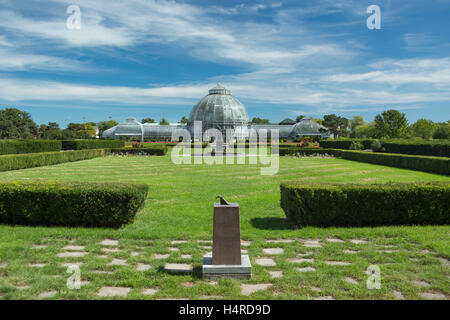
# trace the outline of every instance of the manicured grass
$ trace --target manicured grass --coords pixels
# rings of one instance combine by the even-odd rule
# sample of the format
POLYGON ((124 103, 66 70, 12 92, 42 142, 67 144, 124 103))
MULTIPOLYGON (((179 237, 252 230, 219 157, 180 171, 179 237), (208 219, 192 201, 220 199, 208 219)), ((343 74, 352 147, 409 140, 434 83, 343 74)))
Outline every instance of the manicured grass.
POLYGON ((118 230, 103 229, 26 227, 0 226, 0 265, 6 263, 0 270, 0 296, 6 299, 38 298, 39 294, 48 290, 58 291, 55 298, 96 299, 98 290, 103 286, 125 286, 133 288, 127 298, 138 299, 175 297, 197 299, 206 295, 242 300, 239 287, 243 283, 273 283, 270 289, 254 293, 250 298, 279 299, 303 299, 328 295, 338 299, 393 299, 392 290, 401 291, 406 298, 418 299, 421 291, 450 295, 449 268, 437 258, 450 258, 450 226, 356 228, 306 228, 299 230, 291 229, 280 206, 279 182, 293 181, 343 183, 365 183, 449 181, 450 177, 439 175, 331 158, 302 158, 280 157, 280 170, 276 176, 260 176, 260 165, 175 165, 171 162, 169 154, 162 157, 108 157, 44 167, 0 173, 0 181, 47 179, 65 181, 135 182, 149 184, 149 192, 144 209, 138 216, 135 223, 118 230), (201 279, 199 270, 205 250, 195 240, 212 238, 212 206, 218 194, 223 195, 229 202, 239 202, 241 215, 241 238, 253 241, 248 251, 254 265, 253 279, 249 281, 222 280, 214 286, 201 279), (169 253, 170 240, 188 240, 187 244, 178 245, 182 252, 172 252, 167 262, 182 262, 180 254, 193 254, 194 275, 169 275, 162 270, 165 261, 152 258, 155 253, 169 253), (61 264, 67 261, 83 262, 81 269, 82 280, 91 281, 79 290, 68 290, 64 284, 69 275, 61 264), (285 260, 309 251, 315 260, 313 264, 317 271, 310 273, 299 273, 294 269, 298 266, 285 260), (262 253, 263 247, 285 247, 283 255, 274 257, 278 266, 266 268, 255 264, 253 260, 266 255, 262 253), (382 286, 380 290, 367 290, 365 283, 367 276, 364 272, 370 264, 379 264, 382 274, 382 286), (74 245, 84 245, 88 255, 80 258, 57 258, 56 255, 72 239, 74 245), (118 239, 121 251, 107 254, 107 258, 99 258, 103 253, 98 243, 106 238, 118 239), (298 241, 287 243, 266 243, 267 239, 320 239, 321 248, 306 248, 298 241), (126 259, 129 266, 106 266, 113 258, 126 259), (352 262, 350 266, 329 266, 322 263, 327 260, 352 262), (138 262, 153 265, 149 271, 141 272, 133 269, 138 262), (283 270, 284 277, 272 280, 268 274, 269 270, 283 270), (140 295, 142 288, 159 288, 155 296, 140 295), (414 285, 413 280, 427 281, 432 287, 421 288, 414 285), (29 263, 47 262, 43 269, 29 268, 29 263), (361 245, 350 243, 349 239, 366 239, 368 244, 361 245), (341 238, 344 243, 327 243, 326 237, 341 238), (344 281, 345 277, 359 279, 358 286, 344 281), (96 274, 94 270, 115 270, 114 274, 96 274), (393 253, 381 252, 384 245, 392 246, 393 253), (32 245, 41 243, 49 246, 42 249, 32 249, 32 245), (345 254, 344 249, 359 250, 358 254, 345 254), (193 282, 193 287, 183 287, 184 282, 193 282), (320 287, 322 292, 312 291, 310 287, 320 287), (132 251, 140 252, 139 256, 130 256, 132 251), (17 291, 16 286, 31 286, 17 291))

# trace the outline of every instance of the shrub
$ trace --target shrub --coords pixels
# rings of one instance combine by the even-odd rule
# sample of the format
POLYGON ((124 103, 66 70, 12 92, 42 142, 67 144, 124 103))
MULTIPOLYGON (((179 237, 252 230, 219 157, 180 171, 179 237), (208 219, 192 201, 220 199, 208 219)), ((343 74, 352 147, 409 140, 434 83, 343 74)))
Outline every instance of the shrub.
POLYGON ((336 156, 340 156, 340 150, 334 149, 309 148, 289 147, 280 147, 279 150, 279 155, 282 156, 294 156, 298 154, 298 155, 305 156, 310 156, 316 154, 323 155, 327 155, 325 154, 336 156))
POLYGON ((44 152, 61 151, 62 147, 61 141, 55 140, 0 140, 0 155, 13 154, 18 154, 33 153, 44 152))
POLYGON ((381 153, 377 153, 358 151, 353 151, 341 150, 341 157, 345 159, 364 162, 396 167, 400 168, 430 172, 444 174, 450 174, 450 158, 407 155, 381 153))
POLYGON ((60 163, 91 159, 97 157, 105 156, 105 151, 101 149, 97 149, 95 150, 83 150, 77 151, 55 152, 51 152, 28 154, 8 155, 0 156, 0 171, 5 171, 22 169, 35 167, 52 165, 60 163))
POLYGON ((116 183, 56 182, 30 182, 0 183, 0 223, 16 225, 76 226, 89 227, 112 227, 116 228, 133 221, 137 211, 143 207, 148 191, 148 185, 116 183))
POLYGON ((62 141, 62 150, 78 150, 91 149, 112 148, 123 148, 125 145, 125 141, 121 140, 98 140, 90 139, 92 140, 86 139, 88 140, 66 140, 62 141))
POLYGON ((351 150, 363 150, 364 148, 363 144, 359 141, 352 141, 352 142, 349 148, 351 150))
POLYGON ((383 141, 383 147, 387 153, 395 153, 415 155, 440 156, 441 157, 450 157, 450 141, 443 142, 427 141, 419 141, 397 140, 393 140, 389 141, 383 141))
POLYGON ((376 152, 381 151, 382 149, 382 145, 380 141, 379 140, 375 140, 371 142, 370 149, 376 152))
POLYGON ((150 146, 146 145, 145 147, 133 148, 117 148, 109 149, 107 153, 109 154, 126 155, 153 155, 162 156, 166 154, 167 153, 167 149, 166 145, 162 144, 160 145, 156 145, 150 146))
POLYGON ((350 184, 334 185, 308 185, 296 183, 281 184, 281 206, 287 217, 296 227, 307 226, 318 226, 322 227, 335 226, 351 227, 390 225, 441 225, 450 223, 450 183, 399 184, 371 185, 354 185, 350 184))

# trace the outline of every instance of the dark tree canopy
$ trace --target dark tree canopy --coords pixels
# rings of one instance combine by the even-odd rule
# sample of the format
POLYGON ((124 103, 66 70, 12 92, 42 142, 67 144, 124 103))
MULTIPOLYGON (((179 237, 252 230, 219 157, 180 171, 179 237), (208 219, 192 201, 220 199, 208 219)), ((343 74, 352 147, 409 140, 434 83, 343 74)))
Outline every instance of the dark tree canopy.
POLYGON ((160 125, 169 125, 170 123, 163 117, 160 122, 160 125))
POLYGON ((142 123, 155 123, 155 120, 151 118, 143 118, 141 122, 142 123))
POLYGON ((336 137, 343 136, 347 136, 348 132, 348 129, 349 121, 347 118, 338 116, 334 114, 329 114, 331 115, 325 115, 323 120, 322 125, 328 128, 335 136, 336 137))
POLYGON ((38 128, 36 124, 31 118, 30 114, 24 111, 19 110, 15 108, 5 108, 4 110, 0 110, 0 138, 5 139, 24 139, 33 138, 37 137, 39 133, 38 128))
POLYGON ((262 119, 258 117, 254 117, 251 122, 251 123, 256 124, 268 124, 270 123, 269 119, 262 119))
POLYGON ((185 124, 189 123, 188 122, 188 118, 185 116, 183 116, 180 121, 180 123, 185 124))
POLYGON ((375 123, 375 127, 378 137, 383 138, 398 138, 405 137, 408 132, 408 122, 404 113, 400 113, 399 111, 391 109, 383 112, 382 114, 378 114, 374 119, 375 123))

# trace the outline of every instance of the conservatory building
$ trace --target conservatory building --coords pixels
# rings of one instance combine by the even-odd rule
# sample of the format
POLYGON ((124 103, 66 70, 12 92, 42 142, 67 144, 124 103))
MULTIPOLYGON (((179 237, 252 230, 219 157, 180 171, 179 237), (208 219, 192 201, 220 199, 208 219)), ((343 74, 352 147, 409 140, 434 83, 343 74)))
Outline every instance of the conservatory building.
POLYGON ((204 141, 209 139, 207 132, 208 129, 215 129, 222 133, 225 140, 226 135, 232 133, 234 140, 247 140, 253 128, 258 134, 265 129, 269 138, 271 129, 279 130, 279 139, 293 139, 307 136, 325 138, 331 137, 328 129, 315 122, 310 118, 303 118, 300 122, 293 124, 278 124, 260 125, 250 124, 248 115, 244 105, 223 86, 219 85, 209 90, 209 94, 204 97, 193 107, 187 124, 176 123, 167 125, 161 125, 153 123, 139 123, 136 118, 130 117, 120 124, 103 132, 103 138, 113 138, 118 139, 126 137, 133 137, 142 141, 147 140, 173 140, 178 141, 177 131, 181 129, 187 129, 190 133, 192 137, 196 136, 194 132, 194 125, 201 121, 202 125, 202 134, 204 141))

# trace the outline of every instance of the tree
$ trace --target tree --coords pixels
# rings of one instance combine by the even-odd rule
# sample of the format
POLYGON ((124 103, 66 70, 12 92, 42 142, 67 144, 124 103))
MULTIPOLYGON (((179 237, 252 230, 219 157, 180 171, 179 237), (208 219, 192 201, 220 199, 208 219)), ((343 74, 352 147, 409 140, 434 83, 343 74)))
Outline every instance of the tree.
POLYGON ((103 133, 103 132, 119 124, 118 123, 118 122, 114 120, 110 120, 108 121, 103 121, 98 123, 97 125, 99 129, 99 131, 100 137, 103 133))
POLYGON ((163 117, 160 122, 160 125, 169 125, 170 123, 163 117))
POLYGON ((438 126, 433 135, 433 139, 450 139, 450 124, 442 124, 438 126))
POLYGON ((399 111, 391 109, 383 112, 382 114, 378 114, 374 119, 377 136, 380 138, 398 138, 405 137, 408 132, 408 122, 404 113, 400 113, 399 111))
POLYGON ((155 120, 151 118, 143 118, 141 122, 142 123, 155 123, 155 120))
POLYGON ((350 119, 350 129, 352 133, 357 127, 362 125, 364 124, 364 120, 362 116, 356 115, 355 115, 351 121, 350 119))
POLYGON ((348 134, 348 126, 349 120, 343 117, 340 117, 334 114, 330 114, 332 115, 325 115, 324 118, 322 125, 326 127, 336 136, 334 137, 345 136, 348 134))
POLYGON ((183 116, 180 121, 180 123, 185 124, 189 123, 188 122, 188 118, 184 116, 183 116))
POLYGON ((353 138, 373 138, 377 137, 374 121, 369 123, 366 123, 362 125, 358 126, 351 132, 350 137, 353 138))
POLYGON ((39 134, 40 138, 44 139, 55 140, 60 140, 65 138, 64 135, 64 131, 59 128, 59 124, 55 122, 49 122, 47 125, 43 124, 40 125, 39 130, 39 134))
POLYGON ((262 119, 258 117, 254 117, 251 122, 254 124, 270 124, 270 123, 269 119, 262 119))
POLYGON ((433 121, 424 119, 419 119, 411 126, 414 136, 423 138, 424 139, 431 139, 433 135, 433 134, 437 128, 438 127, 433 121))
POLYGON ((3 110, 0 110, 0 138, 5 139, 22 139, 33 138, 37 137, 39 133, 38 128, 35 122, 31 119, 31 115, 24 111, 19 110, 15 108, 7 108, 3 110))
POLYGON ((304 115, 300 115, 296 117, 296 122, 298 123, 299 122, 304 118, 306 117, 304 115))

